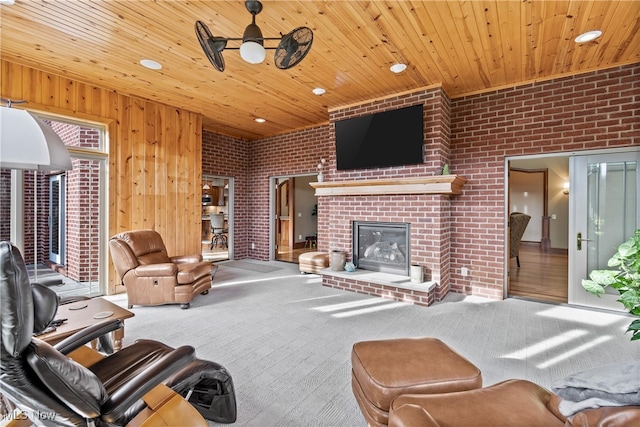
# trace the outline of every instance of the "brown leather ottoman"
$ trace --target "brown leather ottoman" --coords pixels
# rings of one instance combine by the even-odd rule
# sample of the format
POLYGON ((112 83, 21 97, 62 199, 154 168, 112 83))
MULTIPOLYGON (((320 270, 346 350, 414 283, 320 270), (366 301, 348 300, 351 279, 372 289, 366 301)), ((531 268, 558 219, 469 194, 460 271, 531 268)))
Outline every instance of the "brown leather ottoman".
POLYGON ((307 273, 315 273, 321 270, 329 267, 329 259, 327 253, 319 252, 307 252, 300 255, 298 259, 300 272, 307 273))
POLYGON ((441 341, 435 338, 403 338, 397 339, 357 342, 352 349, 352 386, 354 394, 362 412, 370 426, 387 426, 391 401, 396 397, 405 394, 433 394, 476 389, 482 387, 482 379, 480 370, 441 341))

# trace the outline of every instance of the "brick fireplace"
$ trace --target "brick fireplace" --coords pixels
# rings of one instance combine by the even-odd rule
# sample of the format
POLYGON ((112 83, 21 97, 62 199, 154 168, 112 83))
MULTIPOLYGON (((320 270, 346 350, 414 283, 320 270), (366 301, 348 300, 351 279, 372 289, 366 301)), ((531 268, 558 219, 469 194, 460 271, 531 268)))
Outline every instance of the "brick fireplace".
MULTIPOLYGON (((465 180, 454 175, 442 176, 438 171, 449 162, 450 150, 450 100, 441 88, 437 87, 341 109, 330 111, 330 138, 335 140, 335 121, 367 114, 419 104, 423 105, 424 139, 424 162, 418 165, 358 170, 338 171, 335 166, 335 153, 328 159, 324 182, 314 184, 318 198, 318 244, 321 251, 342 250, 347 252, 347 259, 351 260, 352 221, 375 221, 410 224, 410 262, 424 267, 425 283, 415 287, 406 276, 395 275, 395 280, 377 280, 369 275, 364 278, 346 273, 323 274, 322 285, 424 305, 429 305, 447 294, 450 284, 451 205, 450 198, 459 195, 465 180)), ((390 140, 390 150, 394 146, 390 140)))
MULTIPOLYGON (((387 223, 405 223, 409 231, 410 263, 423 266, 425 273, 425 282, 418 284, 411 283, 409 277, 403 274, 377 273, 358 269, 356 273, 323 271, 322 283, 326 286, 427 306, 444 297, 448 291, 449 279, 450 210, 449 197, 460 194, 465 179, 454 175, 416 178, 379 179, 352 181, 313 183, 321 206, 328 203, 331 242, 328 249, 346 251, 348 260, 352 260, 351 243, 353 230, 352 221, 369 222, 380 221, 387 223)), ((323 228, 319 226, 319 235, 323 228)))

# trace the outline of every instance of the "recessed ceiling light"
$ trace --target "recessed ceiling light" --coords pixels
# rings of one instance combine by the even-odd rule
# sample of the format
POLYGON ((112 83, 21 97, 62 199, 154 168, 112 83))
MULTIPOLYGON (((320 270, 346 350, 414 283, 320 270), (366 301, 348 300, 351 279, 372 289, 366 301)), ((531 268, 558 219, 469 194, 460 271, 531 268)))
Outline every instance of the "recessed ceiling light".
POLYGON ((595 31, 589 31, 582 34, 575 38, 575 42, 578 43, 583 43, 595 40, 596 39, 602 35, 602 31, 598 30, 593 30, 595 31))
POLYGON ((315 87, 317 88, 312 89, 312 91, 315 95, 319 96, 324 94, 326 91, 325 89, 320 87, 315 87))
POLYGON ((15 0, 0 0, 0 4, 5 5, 13 5, 15 2, 15 0))
POLYGON ((262 123, 266 122, 266 119, 262 118, 255 118, 254 120, 258 123, 262 123))
POLYGON ((156 61, 148 59, 143 59, 139 61, 141 65, 149 69, 156 70, 162 69, 162 65, 156 61))
POLYGON ((402 72, 407 69, 407 65, 402 63, 396 63, 390 67, 390 71, 397 74, 402 72))

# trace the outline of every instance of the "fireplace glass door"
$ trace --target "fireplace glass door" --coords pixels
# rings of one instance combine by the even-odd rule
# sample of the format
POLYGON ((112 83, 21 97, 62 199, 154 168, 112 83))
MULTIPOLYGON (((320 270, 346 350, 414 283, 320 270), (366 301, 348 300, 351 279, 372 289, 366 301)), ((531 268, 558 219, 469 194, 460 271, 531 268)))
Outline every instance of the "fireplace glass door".
POLYGON ((362 269, 409 276, 410 254, 409 242, 410 234, 410 223, 380 222, 371 222, 353 221, 353 260, 358 268, 362 269))

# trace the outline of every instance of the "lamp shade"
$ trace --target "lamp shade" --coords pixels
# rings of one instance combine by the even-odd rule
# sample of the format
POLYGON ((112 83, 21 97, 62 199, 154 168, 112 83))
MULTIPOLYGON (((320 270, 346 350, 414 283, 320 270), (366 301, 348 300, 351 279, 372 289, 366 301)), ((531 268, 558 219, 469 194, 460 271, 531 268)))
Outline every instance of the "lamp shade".
POLYGON ((4 107, 0 107, 0 167, 10 169, 35 170, 72 170, 71 159, 65 145, 58 135, 45 123, 35 115, 25 110, 4 107))
POLYGON ((249 41, 245 41, 240 47, 240 55, 243 60, 251 64, 257 64, 261 63, 265 60, 266 56, 266 50, 262 45, 257 42, 249 41))

